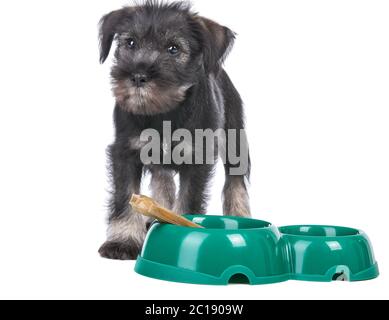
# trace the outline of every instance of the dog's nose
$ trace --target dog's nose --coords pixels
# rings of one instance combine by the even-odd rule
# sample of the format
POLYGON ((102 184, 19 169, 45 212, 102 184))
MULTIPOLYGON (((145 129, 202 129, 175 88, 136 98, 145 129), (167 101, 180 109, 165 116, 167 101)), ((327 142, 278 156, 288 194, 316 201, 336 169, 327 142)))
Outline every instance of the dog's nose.
POLYGON ((134 74, 131 78, 131 80, 135 86, 139 88, 145 86, 148 80, 147 76, 144 74, 134 74))

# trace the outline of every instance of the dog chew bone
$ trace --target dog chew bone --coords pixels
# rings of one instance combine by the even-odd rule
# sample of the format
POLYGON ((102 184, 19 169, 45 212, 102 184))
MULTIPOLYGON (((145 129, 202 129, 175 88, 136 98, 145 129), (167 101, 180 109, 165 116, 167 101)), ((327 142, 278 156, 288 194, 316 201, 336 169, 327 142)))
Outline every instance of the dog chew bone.
POLYGON ((131 199, 130 203, 134 210, 143 215, 154 218, 162 222, 182 226, 196 228, 203 228, 203 227, 175 213, 161 206, 156 202, 152 199, 146 196, 140 195, 136 195, 134 194, 131 199))

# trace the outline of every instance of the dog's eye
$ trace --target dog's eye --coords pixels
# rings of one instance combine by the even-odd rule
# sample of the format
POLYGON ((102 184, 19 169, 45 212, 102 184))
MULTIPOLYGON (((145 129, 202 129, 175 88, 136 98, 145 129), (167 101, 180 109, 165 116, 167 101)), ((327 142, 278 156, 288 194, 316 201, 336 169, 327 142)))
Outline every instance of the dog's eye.
POLYGON ((135 40, 133 38, 129 38, 128 40, 127 38, 127 43, 130 49, 131 47, 131 49, 135 48, 136 44, 135 40))
POLYGON ((178 54, 180 50, 178 46, 176 45, 171 45, 170 47, 169 45, 168 52, 168 53, 172 55, 176 55, 178 54))

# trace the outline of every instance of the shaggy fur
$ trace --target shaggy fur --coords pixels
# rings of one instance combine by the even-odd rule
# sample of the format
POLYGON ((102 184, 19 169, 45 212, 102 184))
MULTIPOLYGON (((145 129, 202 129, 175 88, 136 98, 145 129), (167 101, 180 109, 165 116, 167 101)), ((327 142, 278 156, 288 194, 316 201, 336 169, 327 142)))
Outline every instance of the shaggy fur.
MULTIPOLYGON (((100 59, 102 63, 107 59, 114 41, 116 42, 115 57, 111 75, 116 104, 114 115, 116 134, 115 142, 108 149, 113 190, 110 205, 108 236, 107 242, 99 249, 101 256, 113 259, 135 259, 140 252, 146 233, 146 220, 133 213, 128 203, 132 194, 140 192, 141 179, 145 172, 152 172, 152 194, 166 206, 171 207, 181 213, 206 213, 207 187, 214 169, 214 165, 177 165, 145 166, 140 160, 140 134, 144 129, 153 128, 162 134, 162 121, 171 121, 173 131, 184 127, 194 135, 195 129, 244 129, 242 102, 240 96, 222 67, 222 64, 233 44, 235 36, 231 30, 193 12, 188 4, 179 2, 169 3, 148 1, 143 4, 125 8, 109 13, 102 18, 100 25, 100 59), (180 189, 176 200, 173 176, 177 172, 180 176, 180 189)), ((224 214, 241 215, 246 216, 250 214, 245 180, 249 175, 250 167, 242 176, 230 176, 229 170, 232 166, 228 161, 225 165, 226 171, 226 184, 224 190, 224 214)))

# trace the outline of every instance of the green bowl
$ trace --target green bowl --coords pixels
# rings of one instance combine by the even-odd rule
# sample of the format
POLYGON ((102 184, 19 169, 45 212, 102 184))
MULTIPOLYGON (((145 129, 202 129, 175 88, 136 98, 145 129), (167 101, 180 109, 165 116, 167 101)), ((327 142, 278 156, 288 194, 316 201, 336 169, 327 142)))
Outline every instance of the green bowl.
POLYGON ((197 224, 203 225, 204 229, 196 229, 167 224, 155 223, 149 231, 142 252, 137 261, 135 271, 142 275, 162 280, 187 283, 217 285, 226 285, 230 283, 264 284, 285 281, 290 279, 319 281, 344 280, 366 280, 378 276, 378 268, 374 258, 368 238, 360 231, 348 228, 325 226, 294 226, 278 228, 265 221, 237 217, 192 215, 185 216, 197 224))
POLYGON ((287 253, 285 244, 277 228, 269 223, 264 221, 234 217, 208 216, 195 216, 185 216, 196 223, 206 227, 202 229, 197 229, 157 223, 153 225, 147 236, 143 250, 136 264, 136 271, 142 275, 165 280, 201 284, 225 285, 232 282, 246 282, 252 284, 263 284, 288 280, 288 267, 285 263, 287 253))
POLYGON ((363 231, 344 227, 330 226, 300 225, 298 226, 288 226, 279 228, 283 237, 288 245, 288 249, 291 269, 291 278, 296 280, 319 281, 345 280, 350 281, 356 281, 373 279, 378 276, 378 266, 375 260, 371 245, 367 236, 363 231))

